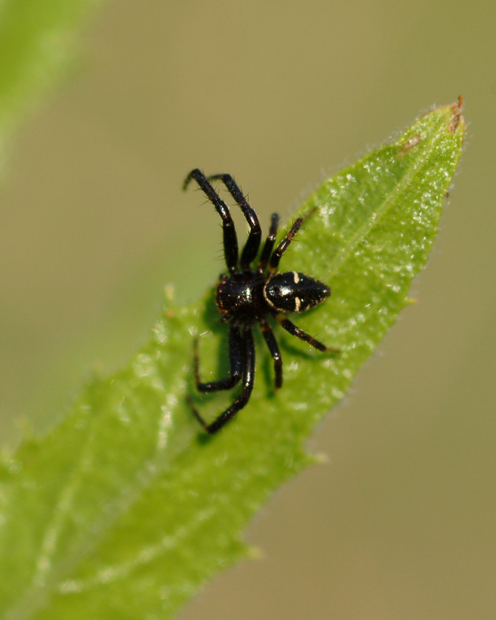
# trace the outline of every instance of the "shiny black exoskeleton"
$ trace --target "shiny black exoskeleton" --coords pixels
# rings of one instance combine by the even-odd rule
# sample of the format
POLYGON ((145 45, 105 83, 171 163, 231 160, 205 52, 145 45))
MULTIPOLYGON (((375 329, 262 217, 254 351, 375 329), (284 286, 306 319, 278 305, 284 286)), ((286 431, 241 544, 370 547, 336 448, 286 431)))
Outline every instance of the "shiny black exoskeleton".
POLYGON ((248 402, 253 389, 255 370, 255 352, 252 329, 254 324, 258 322, 274 362, 276 388, 281 387, 283 382, 281 353, 267 318, 272 315, 281 326, 291 334, 307 342, 319 350, 339 353, 334 349, 330 349, 296 326, 286 317, 284 313, 305 311, 323 302, 331 293, 330 288, 319 281, 296 271, 277 273, 280 260, 303 223, 304 218, 297 219, 286 236, 273 252, 279 218, 278 214, 272 214, 270 229, 257 265, 252 268, 261 244, 261 229, 258 217, 231 176, 227 174, 214 175, 207 178, 199 169, 193 169, 185 179, 184 190, 193 178, 215 207, 223 222, 224 254, 229 274, 221 276, 216 291, 216 302, 223 321, 230 321, 229 338, 230 364, 230 376, 222 380, 206 383, 200 382, 199 371, 198 340, 195 340, 194 359, 194 370, 197 389, 202 392, 212 392, 231 389, 241 380, 242 391, 235 401, 210 424, 206 423, 190 401, 194 415, 208 433, 215 433, 248 402), (236 231, 228 208, 209 182, 217 179, 223 182, 228 191, 241 209, 250 227, 248 238, 239 259, 236 231))

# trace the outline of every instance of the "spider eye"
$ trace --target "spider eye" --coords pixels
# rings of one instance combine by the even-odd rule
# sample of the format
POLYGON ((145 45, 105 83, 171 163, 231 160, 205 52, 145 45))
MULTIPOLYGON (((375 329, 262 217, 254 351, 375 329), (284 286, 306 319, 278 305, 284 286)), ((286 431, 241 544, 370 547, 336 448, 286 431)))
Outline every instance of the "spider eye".
POLYGON ((314 307, 324 301, 331 293, 330 288, 321 282, 301 273, 295 272, 286 272, 275 276, 267 283, 264 290, 266 299, 271 306, 282 312, 302 312, 314 307))

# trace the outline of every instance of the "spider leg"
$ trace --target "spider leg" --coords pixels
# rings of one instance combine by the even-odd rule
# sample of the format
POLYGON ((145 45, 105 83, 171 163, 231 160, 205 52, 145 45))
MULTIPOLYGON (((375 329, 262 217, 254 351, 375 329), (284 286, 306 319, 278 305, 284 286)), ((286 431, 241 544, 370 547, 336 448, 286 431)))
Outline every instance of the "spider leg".
POLYGON ((339 354, 341 350, 330 348, 328 347, 305 332, 299 328, 294 324, 282 313, 278 313, 275 317, 281 326, 292 335, 297 337, 302 340, 309 343, 311 345, 321 351, 327 351, 335 354, 339 354))
POLYGON ((202 383, 200 379, 199 372, 198 338, 195 339, 194 346, 194 371, 196 386, 200 392, 213 392, 231 389, 240 381, 243 371, 243 359, 242 342, 238 326, 234 322, 230 324, 229 339, 230 375, 228 378, 212 382, 202 383))
POLYGON ((186 178, 183 185, 183 190, 185 190, 192 179, 196 180, 199 186, 216 209, 222 219, 223 225, 223 230, 224 252, 226 264, 231 274, 237 272, 238 254, 238 246, 237 237, 233 221, 229 210, 227 206, 214 189, 204 174, 198 169, 193 169, 186 178))
POLYGON ((288 247, 299 230, 303 222, 311 216, 315 210, 314 207, 308 214, 303 217, 298 218, 294 223, 284 239, 280 243, 272 255, 270 259, 269 266, 269 271, 272 273, 276 272, 278 268, 280 260, 282 256, 288 247))
POLYGON ((208 177, 209 180, 219 180, 223 182, 229 192, 241 209, 247 221, 250 228, 250 232, 247 240, 241 255, 240 266, 242 270, 247 270, 257 255, 260 245, 262 232, 259 220, 257 214, 249 204, 238 186, 231 175, 227 174, 218 174, 208 177))
POLYGON ((251 324, 243 327, 242 340, 244 348, 243 385, 241 394, 236 398, 234 402, 211 423, 207 424, 190 401, 190 405, 195 416, 207 433, 212 434, 218 431, 239 411, 247 404, 251 395, 254 383, 255 369, 255 350, 251 324))
POLYGON ((275 380, 275 387, 278 388, 282 387, 283 380, 282 365, 282 359, 278 344, 274 335, 272 329, 266 320, 264 318, 258 322, 274 362, 275 380))
POLYGON ((272 252, 276 237, 279 219, 279 215, 277 213, 273 213, 271 219, 271 223, 268 236, 265 242, 257 269, 259 273, 263 273, 265 270, 272 252))
POLYGON ((285 238, 281 242, 275 250, 270 258, 269 265, 269 270, 272 274, 277 271, 279 264, 281 258, 300 228, 305 218, 298 218, 294 223, 285 238))

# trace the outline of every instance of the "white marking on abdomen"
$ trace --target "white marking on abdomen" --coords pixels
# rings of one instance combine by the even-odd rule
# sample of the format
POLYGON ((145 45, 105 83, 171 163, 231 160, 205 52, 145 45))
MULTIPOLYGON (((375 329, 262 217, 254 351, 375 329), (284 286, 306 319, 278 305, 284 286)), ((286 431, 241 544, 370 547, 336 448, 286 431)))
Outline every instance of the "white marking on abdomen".
POLYGON ((299 283, 300 279, 300 278, 297 272, 295 271, 293 271, 294 281, 295 284, 299 283))
POLYGON ((295 312, 300 312, 301 302, 300 298, 296 297, 295 298, 295 312))

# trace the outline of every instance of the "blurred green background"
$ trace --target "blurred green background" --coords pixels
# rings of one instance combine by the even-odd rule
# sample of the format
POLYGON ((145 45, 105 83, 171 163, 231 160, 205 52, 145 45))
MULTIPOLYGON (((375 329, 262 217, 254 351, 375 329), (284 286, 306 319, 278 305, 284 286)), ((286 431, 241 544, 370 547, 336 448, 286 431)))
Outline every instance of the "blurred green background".
POLYGON ((191 168, 234 173, 266 225, 273 209, 287 216, 320 181, 410 123, 421 111, 465 97, 468 128, 465 153, 427 270, 417 279, 412 293, 420 302, 406 310, 377 353, 359 375, 350 394, 319 428, 310 447, 329 456, 328 465, 312 468, 282 490, 249 528, 247 540, 263 549, 263 559, 245 563, 219 577, 182 613, 181 620, 285 618, 363 620, 496 618, 496 408, 495 249, 496 229, 494 149, 496 142, 496 5, 492 2, 414 2, 262 2, 123 0, 106 6, 84 33, 86 55, 65 86, 24 124, 14 151, 0 201, 0 428, 3 443, 16 441, 23 418, 38 430, 58 421, 93 369, 106 373, 122 364, 144 340, 161 306, 164 284, 173 283, 180 302, 197 298, 223 269, 218 217, 197 192, 181 193, 182 180, 191 168))

